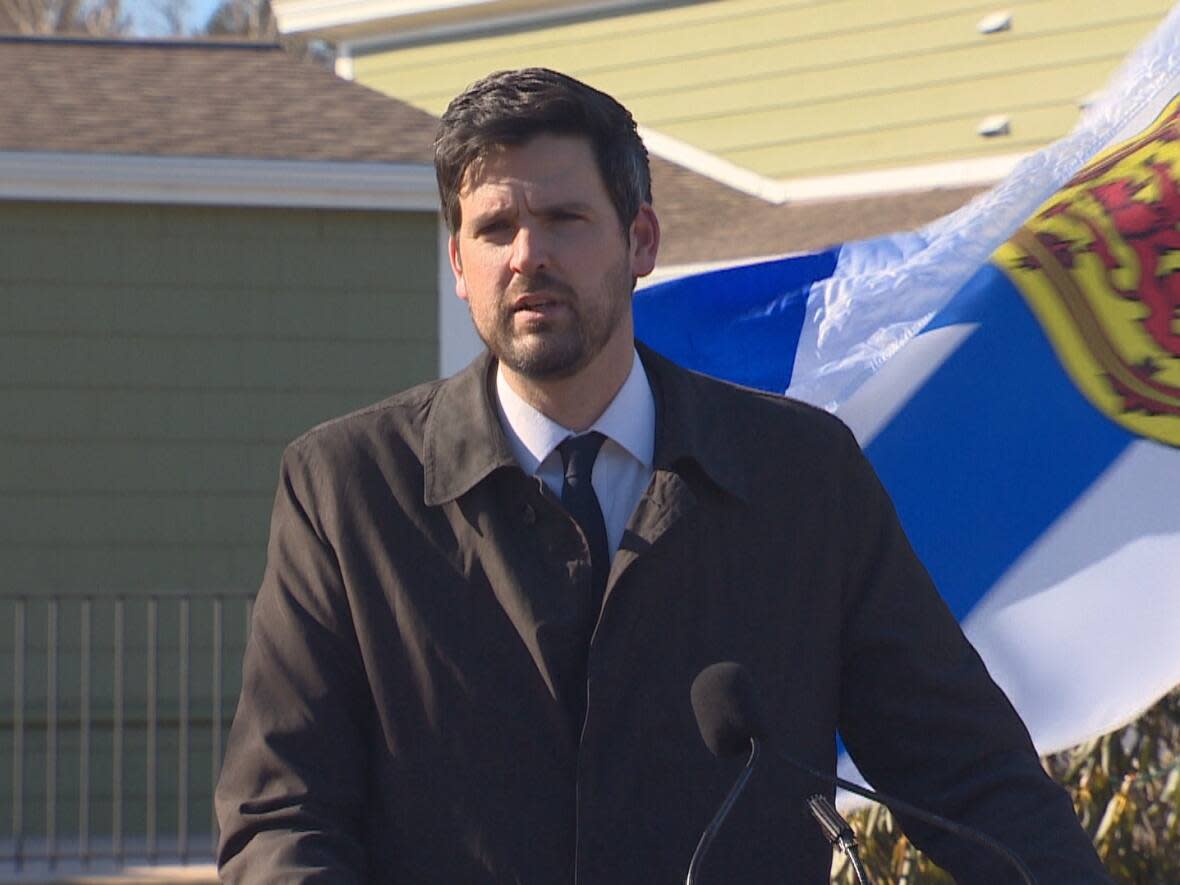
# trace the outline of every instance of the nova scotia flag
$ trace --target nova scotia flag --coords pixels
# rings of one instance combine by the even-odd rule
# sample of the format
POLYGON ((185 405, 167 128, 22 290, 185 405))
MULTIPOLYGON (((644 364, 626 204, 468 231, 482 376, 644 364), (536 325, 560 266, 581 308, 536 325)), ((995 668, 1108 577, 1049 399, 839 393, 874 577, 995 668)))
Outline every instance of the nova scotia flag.
POLYGON ((840 246, 823 252, 721 270, 660 284, 636 294, 635 315, 639 338, 684 365, 740 383, 788 394, 832 410, 851 426, 892 496, 906 530, 949 605, 1026 722, 1041 753, 1052 753, 1114 729, 1136 717, 1180 681, 1180 8, 1129 58, 1071 135, 1021 162, 1007 179, 957 212, 918 231, 840 246))

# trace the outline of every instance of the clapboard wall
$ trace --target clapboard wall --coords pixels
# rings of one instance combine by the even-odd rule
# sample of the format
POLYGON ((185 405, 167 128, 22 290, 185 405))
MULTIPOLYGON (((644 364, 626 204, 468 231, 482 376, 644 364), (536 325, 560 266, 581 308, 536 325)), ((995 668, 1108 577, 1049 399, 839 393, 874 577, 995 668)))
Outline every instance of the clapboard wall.
POLYGON ((79 825, 78 778, 86 774, 92 802, 89 825, 99 841, 111 822, 115 683, 123 682, 124 833, 143 837, 151 801, 164 838, 186 814, 193 833, 210 832, 209 792, 216 742, 208 732, 215 706, 228 722, 235 700, 247 605, 240 597, 255 592, 264 564, 268 522, 282 448, 304 429, 438 374, 437 218, 433 213, 414 213, 0 201, 0 644, 0 835, 12 834, 14 724, 23 719, 24 832, 67 840, 79 825), (177 769, 183 756, 192 772, 190 809, 177 811, 177 769), (123 673, 115 676, 115 599, 123 598, 123 673), (82 762, 80 727, 88 690, 92 753, 82 762), (183 748, 178 724, 184 691, 194 730, 183 748), (181 690, 181 631, 188 618, 187 690, 181 690), (223 594, 221 640, 214 640, 212 597, 223 594), (91 597, 89 655, 83 647, 83 597, 91 597), (46 779, 59 807, 55 821, 45 821, 46 779), (51 707, 57 718, 57 751, 49 761, 51 707), (153 775, 144 755, 152 748, 160 761, 153 775), (186 615, 175 600, 195 597, 186 615), (61 598, 56 618, 44 600, 61 598), (17 595, 28 599, 17 624, 17 595), (217 698, 211 673, 222 669, 217 698), (160 596, 153 614, 146 604, 151 594, 160 596), (148 649, 153 617, 158 641, 148 649), (13 656, 23 642, 23 663, 13 656))
POLYGON ((1079 118, 1081 103, 1104 83, 1128 52, 1151 32, 1173 5, 1172 0, 1016 0, 1004 3, 967 0, 719 0, 589 17, 580 21, 534 26, 523 20, 494 30, 398 43, 396 37, 356 45, 352 67, 357 81, 437 115, 465 85, 494 70, 538 64, 563 70, 621 99, 641 124, 773 179, 833 175, 1007 155, 1035 149, 1065 134, 1079 118), (1010 129, 1003 136, 981 137, 976 127, 991 115, 1007 115, 1010 129), (1005 28, 984 34, 978 28, 986 19, 1001 20, 1009 13, 1005 28))

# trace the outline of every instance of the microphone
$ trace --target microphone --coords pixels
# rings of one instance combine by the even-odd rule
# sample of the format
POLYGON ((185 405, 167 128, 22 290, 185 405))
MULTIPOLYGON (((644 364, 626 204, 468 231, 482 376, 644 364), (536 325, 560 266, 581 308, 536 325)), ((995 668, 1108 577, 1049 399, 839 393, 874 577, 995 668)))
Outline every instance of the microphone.
MULTIPOLYGON (((691 699, 695 717, 704 743, 717 758, 727 758, 741 754, 750 746, 756 754, 765 732, 757 690, 747 670, 736 662, 720 662, 707 667, 698 674, 691 687, 691 699)), ((859 882, 866 885, 867 878, 860 860, 853 831, 825 797, 817 795, 808 800, 809 808, 832 845, 840 848, 849 858, 859 882)), ((708 846, 744 785, 752 766, 748 763, 739 781, 706 831, 690 866, 689 883, 694 881, 696 867, 708 846)))
MULTIPOLYGON (((735 662, 722 662, 705 667, 692 683, 692 701, 699 729, 706 744, 716 756, 732 756, 751 746, 751 760, 756 757, 766 732, 757 691, 751 678, 743 666, 735 662)), ((1023 861, 999 842, 983 833, 912 805, 897 798, 824 773, 788 755, 776 752, 776 756, 788 764, 828 785, 838 787, 888 807, 892 810, 910 816, 992 850, 1018 871, 1026 885, 1035 885, 1035 879, 1023 861)))
POLYGON ((713 818, 702 834, 691 859, 685 885, 694 885, 708 849, 724 821, 748 782, 759 757, 762 728, 756 690, 749 674, 741 665, 727 662, 706 667, 694 680, 690 694, 695 717, 703 739, 712 753, 720 758, 736 756, 750 749, 747 762, 713 818))
POLYGON ((757 690, 749 673, 741 664, 734 662, 718 662, 702 670, 693 681, 690 694, 695 717, 703 740, 713 755, 723 759, 738 755, 748 750, 751 739, 763 740, 766 734, 757 690))

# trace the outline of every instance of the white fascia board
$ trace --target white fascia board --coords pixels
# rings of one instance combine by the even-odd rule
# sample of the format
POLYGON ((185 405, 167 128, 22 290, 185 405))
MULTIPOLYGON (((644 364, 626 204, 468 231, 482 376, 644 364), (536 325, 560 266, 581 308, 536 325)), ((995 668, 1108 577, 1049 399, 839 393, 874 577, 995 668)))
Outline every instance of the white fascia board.
POLYGON ((809 253, 795 252, 768 254, 664 266, 658 265, 651 274, 637 281, 636 292, 667 282, 681 278, 734 267, 758 264, 809 253))
POLYGON ((439 211, 437 188, 432 167, 426 164, 295 161, 232 158, 170 157, 40 152, 0 152, 0 199, 354 209, 439 211))
POLYGON ((639 126, 644 143, 652 153, 736 190, 776 204, 865 197, 948 188, 970 187, 996 183, 1005 177, 1026 154, 1015 154, 853 173, 780 180, 767 177, 735 164, 719 156, 660 132, 639 126))
POLYGON ((1006 177, 1027 154, 1015 153, 988 157, 838 175, 783 180, 778 183, 781 196, 780 202, 799 202, 876 196, 938 189, 972 187, 993 184, 1006 177))
POLYGON ((274 13, 282 33, 298 33, 315 30, 362 23, 373 20, 387 19, 470 6, 486 5, 496 0, 424 0, 420 2, 400 0, 288 0, 274 4, 274 13))
MULTIPOLYGON (((416 44, 477 37, 519 27, 536 27, 548 24, 558 24, 580 15, 640 11, 648 4, 641 0, 592 0, 592 2, 568 3, 547 9, 542 8, 521 12, 507 12, 448 24, 430 25, 411 29, 387 31, 338 41, 337 46, 352 54, 372 53, 392 49, 411 43, 416 44)), ((362 17, 352 21, 325 21, 312 28, 303 29, 324 32, 341 25, 358 24, 369 19, 362 17)))
POLYGON ((715 154, 650 128, 638 126, 639 134, 648 150, 652 153, 706 177, 710 178, 741 192, 775 203, 782 203, 785 199, 781 194, 781 186, 779 182, 737 165, 715 154))

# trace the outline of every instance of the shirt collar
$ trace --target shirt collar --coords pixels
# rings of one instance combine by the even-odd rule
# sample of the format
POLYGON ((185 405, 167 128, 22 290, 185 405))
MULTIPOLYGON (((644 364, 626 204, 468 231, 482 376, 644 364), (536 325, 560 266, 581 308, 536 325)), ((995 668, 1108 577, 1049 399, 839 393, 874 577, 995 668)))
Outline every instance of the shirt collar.
MULTIPOLYGON (((427 505, 434 506, 459 497, 499 468, 520 465, 495 406, 494 359, 486 351, 458 375, 441 382, 429 402, 424 434, 424 498, 427 505)), ((716 427, 739 426, 746 416, 732 413, 735 397, 718 397, 719 390, 727 386, 682 369, 640 344, 636 344, 649 396, 653 396, 658 420, 650 462, 656 470, 674 470, 681 459, 689 458, 701 466, 713 481, 740 497, 749 498, 756 492, 756 479, 744 469, 741 453, 735 453, 725 435, 716 431, 716 427)))
MULTIPOLYGON (((639 462, 649 467, 653 463, 656 413, 651 387, 638 354, 634 354, 631 369, 625 382, 605 410, 588 430, 600 432, 624 449, 639 462)), ((574 432, 549 418, 525 401, 510 387, 497 363, 496 380, 497 406, 501 424, 519 464, 529 475, 533 475, 560 443, 574 432)))

